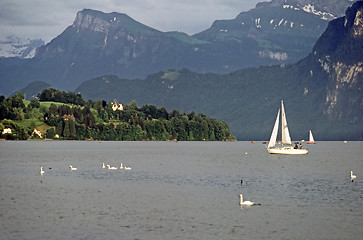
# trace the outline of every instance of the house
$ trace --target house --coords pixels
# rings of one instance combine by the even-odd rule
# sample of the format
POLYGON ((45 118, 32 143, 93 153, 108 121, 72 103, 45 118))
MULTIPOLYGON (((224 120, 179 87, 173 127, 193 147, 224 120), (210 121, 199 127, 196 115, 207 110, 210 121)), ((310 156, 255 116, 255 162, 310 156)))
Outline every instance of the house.
POLYGON ((3 134, 11 134, 12 132, 11 128, 5 128, 2 133, 3 134))
POLYGON ((114 100, 112 107, 113 111, 114 111, 118 110, 123 111, 123 105, 118 103, 117 100, 114 100))
POLYGON ((36 135, 41 138, 42 138, 42 135, 40 131, 36 129, 35 128, 32 134, 32 135, 36 135))

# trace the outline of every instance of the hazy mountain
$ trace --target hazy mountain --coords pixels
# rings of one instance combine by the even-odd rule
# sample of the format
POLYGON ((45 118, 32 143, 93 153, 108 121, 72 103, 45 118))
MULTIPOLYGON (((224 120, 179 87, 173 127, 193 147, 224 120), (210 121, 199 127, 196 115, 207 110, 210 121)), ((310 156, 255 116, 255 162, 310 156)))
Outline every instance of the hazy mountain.
POLYGON ((5 40, 0 40, 0 58, 11 58, 15 57, 22 58, 30 58, 34 57, 36 49, 41 46, 45 45, 44 41, 40 39, 33 39, 35 40, 27 39, 25 40, 15 36, 9 36, 4 39, 5 40))
POLYGON ((323 7, 318 0, 312 0, 298 1, 286 0, 260 4, 254 10, 239 14, 234 20, 216 21, 211 28, 193 36, 178 32, 160 32, 134 20, 125 14, 115 13, 108 13, 87 9, 78 12, 73 24, 65 29, 62 33, 46 45, 38 48, 35 57, 17 66, 0 65, 0 94, 8 94, 24 87, 29 83, 35 81, 44 81, 57 88, 68 91, 73 89, 85 80, 107 74, 112 74, 124 78, 143 78, 152 73, 162 70, 187 68, 193 71, 202 72, 226 73, 247 67, 254 67, 264 65, 293 63, 306 56, 311 52, 312 46, 327 26, 329 17, 334 18, 338 13, 331 11, 337 6, 348 7, 351 2, 347 0, 334 0, 326 2, 323 16, 315 14, 323 7))
MULTIPOLYGON (((19 90, 20 91, 24 94, 25 99, 29 100, 34 99, 37 97, 38 93, 41 93, 43 89, 49 88, 52 87, 50 84, 43 82, 39 81, 36 81, 29 83, 26 87, 19 90)), ((15 92, 10 95, 15 95, 18 91, 15 92)))
POLYGON ((127 103, 134 99, 140 106, 144 104, 153 104, 187 112, 194 110, 202 112, 222 120, 226 120, 235 136, 241 140, 268 140, 280 104, 280 100, 284 98, 290 130, 293 140, 307 139, 308 129, 312 129, 317 140, 350 140, 363 139, 363 53, 363 1, 359 1, 346 11, 346 16, 331 21, 326 30, 318 40, 309 56, 295 64, 243 69, 226 75, 196 73, 189 70, 172 70, 153 74, 142 80, 133 80, 121 79, 115 76, 105 76, 84 82, 76 91, 81 93, 85 98, 113 100, 117 99, 121 102, 127 103))

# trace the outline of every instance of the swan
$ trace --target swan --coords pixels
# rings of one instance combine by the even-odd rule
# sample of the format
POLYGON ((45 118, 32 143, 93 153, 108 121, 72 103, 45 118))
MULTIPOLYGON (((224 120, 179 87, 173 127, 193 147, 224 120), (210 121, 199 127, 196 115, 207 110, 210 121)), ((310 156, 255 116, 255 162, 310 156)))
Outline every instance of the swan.
POLYGON ((45 173, 43 169, 43 167, 41 167, 41 169, 40 174, 43 175, 45 173))
POLYGON ((114 170, 118 168, 115 167, 110 167, 110 165, 107 165, 107 166, 109 170, 114 170))
POLYGON ((102 168, 106 168, 105 164, 103 162, 102 164, 102 168))
POLYGON ((243 206, 251 206, 255 203, 254 202, 248 201, 243 201, 243 196, 244 195, 240 194, 240 205, 243 206))
POLYGON ((69 167, 71 171, 79 170, 77 169, 79 168, 74 168, 71 164, 69 167))
POLYGON ((124 169, 123 165, 124 164, 120 163, 120 168, 121 170, 124 169))
POLYGON ((350 174, 351 182, 355 182, 353 181, 358 177, 352 173, 354 172, 353 171, 350 171, 350 174))
POLYGON ((131 167, 124 167, 125 170, 131 170, 131 167))

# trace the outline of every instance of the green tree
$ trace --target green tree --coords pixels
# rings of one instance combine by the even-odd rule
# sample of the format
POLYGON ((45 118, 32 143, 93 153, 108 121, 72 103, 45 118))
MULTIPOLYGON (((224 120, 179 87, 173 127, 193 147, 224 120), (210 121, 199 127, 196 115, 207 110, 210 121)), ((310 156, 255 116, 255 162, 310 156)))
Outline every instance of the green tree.
POLYGON ((81 140, 88 138, 89 136, 88 132, 84 124, 76 124, 76 139, 81 140))
POLYGON ((40 104, 38 100, 34 99, 32 99, 29 104, 28 107, 31 108, 40 108, 40 104))
POLYGON ((76 137, 76 126, 75 128, 76 123, 74 119, 74 117, 71 117, 70 121, 69 119, 70 137, 73 139, 77 138, 76 137))
POLYGON ((49 128, 46 132, 46 133, 45 137, 49 139, 53 139, 54 138, 56 133, 53 127, 51 128, 49 128))
POLYGON ((63 136, 67 138, 71 137, 70 136, 70 120, 64 120, 63 136))
POLYGON ((132 100, 129 105, 128 104, 129 109, 134 110, 138 110, 139 109, 135 100, 132 100))
POLYGON ((14 95, 18 98, 22 100, 26 99, 25 98, 24 94, 20 91, 16 93, 18 94, 14 95))
POLYGON ((56 127, 56 134, 59 134, 57 135, 62 136, 63 130, 63 121, 59 121, 56 127))

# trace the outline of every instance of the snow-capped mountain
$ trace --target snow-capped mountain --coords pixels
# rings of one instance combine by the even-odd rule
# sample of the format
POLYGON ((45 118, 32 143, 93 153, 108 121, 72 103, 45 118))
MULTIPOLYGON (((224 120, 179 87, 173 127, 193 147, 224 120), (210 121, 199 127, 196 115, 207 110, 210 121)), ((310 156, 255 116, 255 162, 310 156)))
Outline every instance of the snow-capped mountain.
POLYGON ((341 16, 343 16, 347 7, 357 0, 328 0, 330 1, 322 0, 272 0, 269 2, 261 2, 256 5, 256 8, 261 8, 269 6, 270 7, 281 7, 281 6, 285 9, 291 9, 297 11, 302 11, 313 14, 319 17, 323 20, 327 20, 329 21, 341 16))
POLYGON ((34 57, 36 49, 41 46, 45 45, 44 41, 40 39, 32 39, 34 40, 28 39, 22 39, 16 36, 9 36, 4 39, 0 39, 0 57, 6 58, 13 57, 26 58, 30 58, 34 57))

